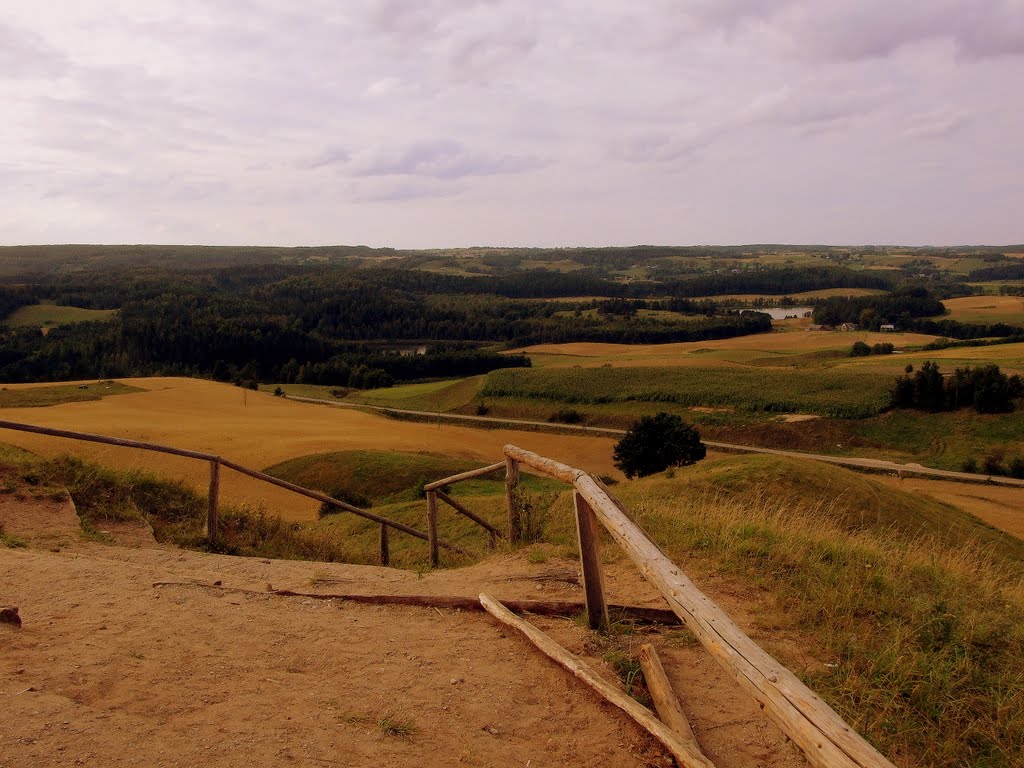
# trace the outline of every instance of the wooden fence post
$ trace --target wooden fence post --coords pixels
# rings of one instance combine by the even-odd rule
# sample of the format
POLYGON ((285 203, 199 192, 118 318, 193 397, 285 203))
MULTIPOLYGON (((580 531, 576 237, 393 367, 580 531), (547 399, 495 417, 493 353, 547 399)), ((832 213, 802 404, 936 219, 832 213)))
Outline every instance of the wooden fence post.
POLYGON ((508 531, 509 541, 514 544, 519 542, 522 537, 520 510, 518 498, 518 489, 520 477, 519 462, 511 458, 506 458, 506 500, 508 515, 508 531))
POLYGON ((606 630, 609 625, 608 611, 604 595, 603 581, 599 555, 599 541, 596 516, 588 503, 578 492, 574 492, 574 504, 576 515, 579 549, 582 568, 586 607, 589 627, 595 630, 606 630))
POLYGON ((428 504, 427 527, 428 540, 430 553, 430 562, 432 567, 437 567, 439 564, 439 554, 437 524, 437 496, 435 491, 428 491, 426 495, 428 504))
POLYGON ((380 530, 380 560, 382 566, 389 566, 389 538, 388 527, 386 524, 382 524, 380 530))
POLYGON ((210 463, 210 477, 208 501, 207 522, 207 537, 211 543, 216 543, 219 537, 218 523, 219 521, 219 504, 220 462, 213 459, 210 463))

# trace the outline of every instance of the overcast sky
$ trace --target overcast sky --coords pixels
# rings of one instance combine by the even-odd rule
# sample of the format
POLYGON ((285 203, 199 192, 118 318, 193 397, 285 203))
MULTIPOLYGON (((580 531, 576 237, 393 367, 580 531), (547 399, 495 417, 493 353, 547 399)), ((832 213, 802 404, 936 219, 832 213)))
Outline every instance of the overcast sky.
POLYGON ((59 242, 261 244, 365 244, 387 246, 686 244, 774 242, 943 244, 1024 242, 1024 0, 203 0, 0 0, 0 243, 59 242))

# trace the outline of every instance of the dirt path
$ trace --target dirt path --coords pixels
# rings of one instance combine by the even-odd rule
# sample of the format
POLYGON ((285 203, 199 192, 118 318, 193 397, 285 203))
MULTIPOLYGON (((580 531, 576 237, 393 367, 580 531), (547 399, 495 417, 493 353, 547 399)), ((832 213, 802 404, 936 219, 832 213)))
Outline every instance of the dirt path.
MULTIPOLYGON (((581 599, 571 560, 534 564, 509 555, 466 569, 418 574, 383 568, 231 557, 151 547, 131 548, 65 540, 62 551, 0 548, 0 603, 20 606, 23 628, 0 627, 0 766, 269 766, 273 765, 670 766, 662 749, 627 719, 484 614, 228 592, 182 583, 154 588, 154 581, 198 581, 257 590, 273 587, 334 592, 471 595, 486 590, 500 597, 581 599)), ((794 767, 806 765, 795 749, 684 630, 661 630, 617 639, 627 645, 650 641, 659 645, 704 749, 721 768, 794 767)), ((537 624, 615 679, 607 662, 608 642, 569 620, 533 618, 537 624)), ((640 604, 657 604, 657 595, 624 564, 609 567, 609 595, 640 604)), ((711 591, 744 624, 757 609, 755 595, 720 584, 711 591)))

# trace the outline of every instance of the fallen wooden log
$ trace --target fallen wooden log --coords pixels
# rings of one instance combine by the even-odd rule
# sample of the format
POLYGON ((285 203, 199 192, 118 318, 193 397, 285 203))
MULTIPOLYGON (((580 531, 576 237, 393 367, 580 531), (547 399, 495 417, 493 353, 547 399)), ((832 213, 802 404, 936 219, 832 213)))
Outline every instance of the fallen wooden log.
MULTIPOLYGON (((485 610, 477 598, 457 596, 410 595, 379 595, 324 593, 279 589, 267 591, 225 586, 197 581, 153 581, 153 588, 172 586, 199 587, 246 594, 347 601, 355 603, 379 605, 404 605, 420 607, 481 611, 485 610)), ((584 603, 569 601, 545 601, 512 599, 503 601, 514 612, 548 616, 569 617, 578 615, 586 609, 584 603)), ((617 619, 634 621, 641 624, 657 624, 677 627, 681 622, 673 612, 663 609, 616 605, 609 605, 609 612, 617 619)))
POLYGON ((682 768, 715 768, 693 743, 684 740, 674 731, 655 717, 649 710, 608 682, 579 658, 572 654, 534 626, 517 617, 500 602, 482 593, 479 599, 486 610, 502 623, 519 631, 538 647, 544 654, 568 670, 611 703, 622 710, 666 747, 682 768))
POLYGON ((695 748, 699 750, 699 746, 677 696, 668 679, 655 647, 646 642, 640 648, 639 661, 644 674, 646 684, 660 719, 684 739, 692 742, 695 748))

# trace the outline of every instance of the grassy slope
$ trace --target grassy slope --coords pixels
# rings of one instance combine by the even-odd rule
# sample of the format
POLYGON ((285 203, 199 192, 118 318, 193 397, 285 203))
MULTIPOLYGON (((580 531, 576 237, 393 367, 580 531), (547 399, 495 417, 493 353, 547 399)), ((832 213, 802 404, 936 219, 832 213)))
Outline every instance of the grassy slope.
POLYGON ((42 303, 19 308, 7 318, 6 323, 13 327, 52 327, 81 322, 110 320, 117 310, 99 310, 62 306, 46 303, 42 303))
POLYGON ((14 389, 0 388, 0 408, 44 407, 66 403, 93 401, 110 396, 145 391, 139 388, 117 382, 109 381, 86 384, 65 384, 14 389))
MULTIPOLYGON (((614 491, 667 554, 700 582, 710 578, 740 584, 753 605, 754 637, 796 671, 850 722, 901 766, 1020 768, 1024 763, 1024 544, 980 524, 956 510, 841 469, 774 457, 730 457, 616 486, 614 491)), ((137 473, 112 471, 74 461, 52 460, 30 467, 22 453, 0 456, 37 480, 66 483, 81 511, 92 519, 140 515, 148 518, 161 539, 200 547, 204 498, 186 488, 137 473)), ((255 555, 374 563, 379 527, 349 515, 333 515, 303 529, 234 510, 226 510, 224 525, 228 551, 255 555)), ((292 479, 346 480, 362 493, 383 500, 377 511, 421 528, 425 510, 423 500, 402 501, 396 478, 417 480, 427 470, 444 474, 464 468, 466 463, 430 455, 357 451, 308 457, 292 465, 292 479)), ((542 483, 529 490, 536 516, 543 523, 538 553, 574 555, 575 545, 571 496, 556 484, 542 483)), ((501 482, 484 481, 455 487, 462 501, 500 526, 504 515, 501 482)), ((446 508, 441 513, 441 535, 471 550, 474 559, 486 556, 481 530, 446 508)), ((426 548, 422 541, 392 534, 392 563, 406 567, 425 568, 426 548)), ((609 543, 604 550, 605 560, 622 559, 622 553, 609 543)))
MULTIPOLYGON (((1024 766, 1024 593, 1021 542, 982 525, 957 510, 893 489, 845 470, 757 457, 727 459, 615 487, 616 492, 667 553, 687 570, 715 578, 727 575, 762 589, 767 608, 757 612, 755 636, 803 676, 844 717, 902 766, 1024 766), (799 651, 773 646, 773 638, 796 632, 799 651)), ((557 517, 569 516, 566 499, 557 517)))

